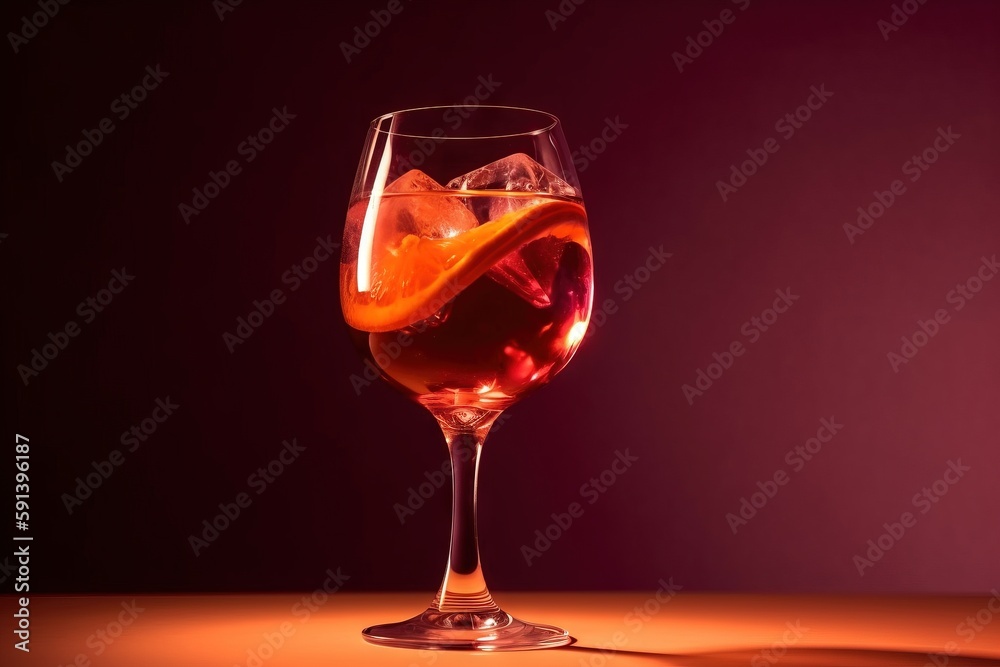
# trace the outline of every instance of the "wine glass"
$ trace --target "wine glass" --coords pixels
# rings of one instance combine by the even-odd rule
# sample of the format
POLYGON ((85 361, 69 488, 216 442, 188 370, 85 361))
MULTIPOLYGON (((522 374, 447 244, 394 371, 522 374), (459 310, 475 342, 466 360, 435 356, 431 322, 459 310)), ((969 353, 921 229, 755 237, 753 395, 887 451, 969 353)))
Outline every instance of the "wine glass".
POLYGON ((497 416, 521 397, 551 380, 570 360, 584 337, 591 313, 593 279, 589 233, 578 180, 557 117, 521 107, 460 106, 411 109, 384 115, 371 122, 352 193, 345 225, 340 281, 342 311, 357 346, 388 382, 427 408, 439 422, 450 452, 453 497, 450 553, 444 580, 429 609, 409 620, 365 628, 364 639, 375 644, 414 648, 508 650, 561 646, 572 641, 564 629, 521 621, 500 610, 486 586, 479 559, 476 522, 477 473, 482 445, 497 416))

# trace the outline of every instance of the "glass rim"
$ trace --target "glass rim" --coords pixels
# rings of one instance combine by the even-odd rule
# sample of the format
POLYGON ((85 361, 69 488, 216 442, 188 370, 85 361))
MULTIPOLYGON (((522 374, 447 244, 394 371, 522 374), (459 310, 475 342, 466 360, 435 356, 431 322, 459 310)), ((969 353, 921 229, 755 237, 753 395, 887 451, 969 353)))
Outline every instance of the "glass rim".
POLYGON ((390 112, 376 117, 371 121, 370 126, 374 132, 389 136, 424 139, 432 139, 436 141, 482 139, 495 139, 530 136, 536 136, 551 131, 561 124, 558 117, 551 113, 526 107, 482 104, 456 104, 454 105, 435 105, 409 108, 390 112), (479 110, 484 109, 526 112, 543 117, 549 121, 542 127, 528 131, 499 134, 483 134, 472 136, 458 136, 434 135, 433 130, 429 133, 406 133, 383 129, 379 125, 385 121, 401 114, 439 110, 443 112, 452 109, 464 109, 479 110))

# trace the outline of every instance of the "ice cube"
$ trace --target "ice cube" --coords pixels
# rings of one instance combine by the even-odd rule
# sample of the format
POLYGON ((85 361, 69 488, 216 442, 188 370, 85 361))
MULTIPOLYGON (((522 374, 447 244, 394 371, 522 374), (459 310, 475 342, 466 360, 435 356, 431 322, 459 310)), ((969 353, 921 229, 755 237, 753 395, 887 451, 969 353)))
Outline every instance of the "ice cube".
MULTIPOLYGON (((447 183, 448 188, 463 190, 499 190, 548 194, 572 197, 580 197, 579 191, 524 153, 516 153, 457 177, 447 183)), ((506 213, 542 201, 532 198, 499 197, 490 201, 488 219, 495 219, 506 213)))
MULTIPOLYGON (((524 153, 515 153, 448 181, 447 187, 462 190, 497 190, 580 197, 579 191, 524 153)), ((555 249, 548 244, 538 245, 543 239, 507 256, 490 269, 488 276, 539 308, 550 306, 549 292, 552 280, 551 274, 558 262, 558 257, 550 257, 545 261, 539 261, 539 254, 553 253, 555 249)), ((544 198, 499 196, 487 199, 488 205, 476 213, 485 220, 494 220, 509 212, 543 202, 544 198)))
POLYGON ((469 190, 482 190, 499 189, 511 191, 544 193, 575 197, 579 196, 576 189, 524 153, 516 153, 457 177, 448 182, 447 187, 454 189, 469 190))
POLYGON ((548 295, 539 282, 528 268, 520 252, 515 251, 501 260, 488 271, 487 275, 496 282, 523 298, 537 308, 543 308, 549 306, 551 302, 548 295))
POLYGON ((384 189, 384 196, 380 199, 375 234, 375 247, 380 249, 393 248, 407 235, 412 234, 425 238, 442 238, 454 236, 479 225, 475 216, 457 197, 445 196, 448 190, 422 171, 414 169, 403 174, 384 189), (406 198, 398 195, 415 194, 406 198))
POLYGON ((509 254, 490 269, 488 274, 493 280, 517 294, 536 307, 541 308, 550 306, 553 282, 565 242, 553 237, 545 237, 531 242, 516 251, 509 254))

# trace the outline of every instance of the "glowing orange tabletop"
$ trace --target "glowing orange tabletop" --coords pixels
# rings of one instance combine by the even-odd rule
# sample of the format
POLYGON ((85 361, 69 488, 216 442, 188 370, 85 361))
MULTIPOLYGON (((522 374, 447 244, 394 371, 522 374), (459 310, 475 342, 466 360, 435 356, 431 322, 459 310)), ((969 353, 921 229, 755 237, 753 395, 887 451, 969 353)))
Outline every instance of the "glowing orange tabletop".
MULTIPOLYGON (((799 596, 715 594, 679 592, 674 597, 661 590, 659 596, 653 593, 501 593, 496 596, 506 610, 524 619, 564 626, 576 640, 573 646, 529 652, 482 654, 416 651, 373 646, 364 642, 359 631, 368 625, 407 618, 427 604, 429 594, 333 594, 325 600, 312 594, 162 596, 33 596, 30 601, 30 655, 14 649, 10 632, 0 653, 2 665, 126 667, 243 667, 390 665, 404 667, 467 665, 569 666, 668 665, 718 666, 867 665, 1000 665, 1000 595, 975 597, 891 596, 799 596)), ((16 608, 15 599, 6 596, 4 609, 16 608)))

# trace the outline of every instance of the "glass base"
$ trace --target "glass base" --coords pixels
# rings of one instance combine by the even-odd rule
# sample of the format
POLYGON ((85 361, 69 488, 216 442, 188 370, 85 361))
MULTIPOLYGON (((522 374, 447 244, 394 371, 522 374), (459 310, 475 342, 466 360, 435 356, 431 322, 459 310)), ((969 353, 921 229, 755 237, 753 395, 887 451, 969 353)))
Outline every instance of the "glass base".
POLYGON ((500 610, 483 613, 455 612, 448 613, 429 608, 424 613, 405 621, 368 627, 362 631, 364 639, 370 643, 401 648, 498 651, 527 650, 563 646, 573 641, 566 631, 557 627, 523 622, 500 610))

